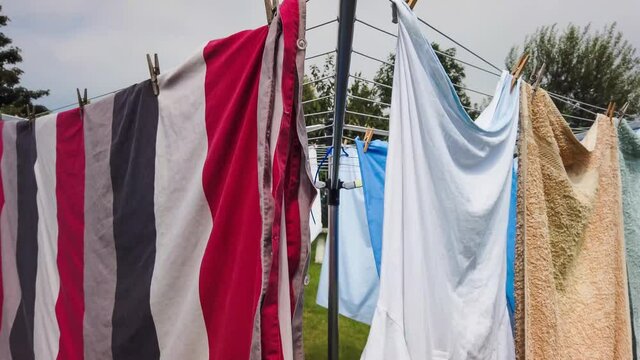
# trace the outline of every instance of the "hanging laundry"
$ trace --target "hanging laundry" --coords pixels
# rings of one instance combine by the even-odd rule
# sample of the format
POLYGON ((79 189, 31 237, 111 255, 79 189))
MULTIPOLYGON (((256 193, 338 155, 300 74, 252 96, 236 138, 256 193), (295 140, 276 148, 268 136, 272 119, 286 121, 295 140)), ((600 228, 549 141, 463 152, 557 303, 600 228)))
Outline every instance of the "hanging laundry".
POLYGON ((382 247, 382 237, 384 206, 384 189, 385 173, 388 145, 385 141, 375 140, 370 143, 366 152, 364 152, 364 144, 359 138, 355 138, 357 147, 364 193, 366 214, 368 223, 371 245, 374 255, 377 270, 379 276, 382 247))
POLYGON ((508 227, 507 232, 507 268, 506 291, 508 309, 511 322, 512 331, 515 325, 515 303, 514 284, 515 262, 516 225, 517 203, 517 161, 514 161, 513 167, 510 198, 508 227))
POLYGON ((600 114, 583 140, 578 141, 547 93, 540 88, 534 93, 529 85, 522 86, 521 111, 522 126, 518 183, 518 204, 516 256, 516 344, 518 359, 632 359, 631 331, 625 262, 620 183, 616 131, 611 119, 600 114))
MULTIPOLYGON (((309 223, 310 225, 310 238, 312 243, 321 233, 323 229, 322 218, 322 214, 321 199, 319 195, 317 195, 311 207, 311 211, 309 223)), ((318 170, 318 163, 316 147, 317 146, 313 145, 308 148, 310 171, 314 177, 318 170)))
POLYGON ((508 359, 514 358, 513 341, 505 294, 507 233, 513 158, 517 129, 519 90, 510 91, 512 77, 506 71, 502 74, 492 101, 475 123, 466 114, 448 77, 429 43, 421 33, 417 18, 404 1, 393 0, 398 9, 399 34, 396 57, 390 121, 388 158, 386 168, 385 201, 380 295, 363 359, 508 359))
POLYGON ((640 347, 638 335, 640 330, 640 138, 624 119, 617 129, 619 145, 619 157, 622 190, 626 260, 629 287, 629 296, 631 311, 634 359, 637 359, 637 351, 640 347))
MULTIPOLYGON (((339 225, 338 229, 339 240, 338 247, 339 257, 338 261, 339 271, 339 310, 340 314, 360 322, 370 324, 372 319, 378 296, 379 281, 369 234, 369 230, 366 216, 364 194, 362 188, 349 189, 342 189, 340 194, 339 225)), ((360 180, 360 172, 356 147, 350 146, 345 148, 340 160, 340 179, 344 182, 350 182, 360 180)), ((325 255, 322 267, 316 302, 323 307, 328 307, 329 251, 325 251, 325 255)), ((332 240, 328 238, 328 243, 332 240)))
POLYGON ((296 44, 304 35, 305 0, 285 0, 271 25, 209 42, 180 67, 159 76, 159 96, 154 95, 149 80, 77 109, 42 117, 32 122, 7 118, 0 122, 0 228, 1 278, 0 359, 302 359, 302 287, 306 268, 309 238, 309 209, 314 192, 306 165, 306 136, 300 102, 304 53, 296 44))

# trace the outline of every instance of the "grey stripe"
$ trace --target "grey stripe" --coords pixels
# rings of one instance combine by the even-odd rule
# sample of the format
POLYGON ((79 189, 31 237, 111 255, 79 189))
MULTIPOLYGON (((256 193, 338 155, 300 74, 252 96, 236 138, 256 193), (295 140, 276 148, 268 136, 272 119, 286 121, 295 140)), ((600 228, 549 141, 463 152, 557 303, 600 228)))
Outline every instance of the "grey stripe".
POLYGON ((275 18, 271 23, 264 47, 258 93, 257 120, 258 179, 261 210, 263 222, 262 227, 262 287, 254 322, 250 360, 261 360, 261 306, 266 290, 272 259, 271 246, 272 222, 266 220, 274 218, 274 206, 271 194, 271 164, 269 143, 273 113, 273 107, 275 95, 275 80, 276 68, 275 59, 277 43, 280 36, 280 23, 279 16, 277 13, 275 18))
POLYGON ((2 276, 4 291, 4 302, 2 306, 2 324, 0 328, 0 359, 11 359, 9 344, 9 334, 16 315, 17 310, 21 297, 21 293, 16 264, 17 224, 17 172, 16 135, 16 121, 7 121, 3 114, 4 125, 3 134, 3 151, 1 163, 2 171, 2 184, 4 188, 5 204, 0 217, 2 249, 2 276))
POLYGON ((86 158, 85 203, 84 287, 85 301, 84 334, 84 356, 86 360, 103 359, 111 359, 112 317, 115 298, 116 278, 116 257, 113 230, 113 198, 110 167, 110 152, 111 144, 113 104, 114 97, 112 96, 85 107, 84 128, 85 154, 86 158))
POLYGON ((36 196, 37 188, 34 167, 37 155, 36 151, 35 132, 33 124, 26 121, 19 121, 17 125, 16 147, 17 153, 17 182, 18 225, 16 251, 16 262, 22 294, 21 300, 9 339, 12 358, 19 360, 29 360, 35 358, 34 349, 34 312, 37 265, 38 245, 38 212, 36 196))

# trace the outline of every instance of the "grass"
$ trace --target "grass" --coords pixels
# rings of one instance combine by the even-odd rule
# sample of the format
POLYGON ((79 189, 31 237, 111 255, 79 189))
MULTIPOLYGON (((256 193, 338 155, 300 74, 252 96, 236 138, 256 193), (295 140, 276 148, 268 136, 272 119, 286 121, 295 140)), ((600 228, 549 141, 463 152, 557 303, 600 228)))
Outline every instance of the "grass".
MULTIPOLYGON (((312 247, 311 260, 308 274, 310 281, 308 285, 305 289, 304 300, 304 338, 305 358, 309 360, 322 360, 327 359, 328 346, 327 341, 327 310, 316 304, 316 298, 320 275, 321 265, 314 262, 315 254, 315 249, 318 241, 315 241, 312 247)), ((340 338, 339 342, 340 358, 346 360, 359 359, 366 342, 369 331, 369 326, 365 324, 354 321, 340 315, 339 322, 339 332, 340 338)))

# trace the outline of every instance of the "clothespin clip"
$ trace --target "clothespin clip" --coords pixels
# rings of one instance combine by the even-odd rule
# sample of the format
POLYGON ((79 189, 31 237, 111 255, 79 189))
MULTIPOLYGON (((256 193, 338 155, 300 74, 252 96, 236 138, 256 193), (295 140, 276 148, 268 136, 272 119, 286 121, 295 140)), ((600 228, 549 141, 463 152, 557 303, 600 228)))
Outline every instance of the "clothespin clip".
POLYGON ((88 104, 89 104, 88 97, 87 89, 85 87, 84 92, 84 96, 81 96, 81 93, 79 89, 77 87, 77 96, 79 108, 82 111, 84 111, 84 106, 88 104))
POLYGON ((33 123, 36 119, 35 106, 31 106, 27 104, 26 106, 26 110, 27 120, 31 123, 33 123))
POLYGON ((525 52, 520 58, 519 60, 512 70, 511 75, 512 73, 513 77, 511 84, 511 90, 512 92, 514 88, 517 83, 518 79, 521 75, 529 59, 529 54, 525 52))
POLYGON ((629 106, 629 102, 626 102, 620 110, 619 113, 619 120, 618 127, 620 127, 622 123, 622 119, 623 119, 627 110, 629 106))
POLYGON ((613 117, 615 113, 616 103, 612 101, 611 101, 608 106, 607 111, 605 115, 612 121, 613 121, 613 117))
POLYGON ((539 87, 542 79, 545 73, 546 69, 546 63, 543 63, 543 64, 540 69, 537 73, 535 79, 535 81, 533 87, 533 92, 535 92, 539 87))
POLYGON ((154 56, 154 61, 152 62, 150 54, 146 55, 150 76, 151 83, 154 95, 158 96, 159 92, 158 75, 160 75, 160 71, 158 55, 157 56, 157 52, 154 56))
POLYGON ((279 1, 277 0, 265 0, 265 8, 267 20, 268 24, 271 24, 276 12, 279 5, 279 1))
POLYGON ((406 0, 406 2, 412 10, 414 9, 415 5, 416 5, 418 0, 406 0))
POLYGON ((365 133, 364 140, 364 144, 363 151, 366 153, 368 149, 370 143, 373 137, 374 133, 372 128, 368 128, 365 133))

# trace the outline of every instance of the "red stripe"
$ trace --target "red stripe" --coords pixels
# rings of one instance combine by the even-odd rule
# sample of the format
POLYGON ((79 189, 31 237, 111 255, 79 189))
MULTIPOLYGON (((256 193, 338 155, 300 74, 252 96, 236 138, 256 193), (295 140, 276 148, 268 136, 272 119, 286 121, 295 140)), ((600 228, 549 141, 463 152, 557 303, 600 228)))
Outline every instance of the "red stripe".
POLYGON ((79 108, 58 114, 56 125, 56 189, 58 217, 58 249, 57 262, 60 278, 60 288, 55 310, 58 321, 60 332, 58 360, 78 360, 83 359, 83 328, 84 306, 83 276, 84 268, 84 210, 85 176, 85 156, 83 126, 83 121, 79 108))
MULTIPOLYGON (((4 302, 4 296, 2 275, 2 260, 1 245, 0 247, 0 325, 2 322, 2 310, 4 302)), ((5 198, 4 193, 2 171, 0 167, 0 213, 4 210, 5 198)), ((4 122, 0 117, 0 162, 3 158, 3 138, 4 122)), ((1 238, 0 243, 1 244, 1 238)))
MULTIPOLYGON (((297 74, 296 59, 299 15, 298 0, 287 0, 280 7, 284 44, 282 70, 282 89, 283 113, 280 131, 275 151, 273 171, 273 196, 275 200, 275 216, 272 236, 273 260, 268 282, 267 292, 263 303, 262 318, 262 358, 269 360, 279 360, 283 359, 278 317, 278 293, 279 257, 281 217, 283 201, 288 201, 282 197, 288 195, 285 191, 285 185, 291 185, 289 179, 291 175, 291 140, 295 135, 296 130, 294 118, 295 81, 297 74)), ((289 228, 290 216, 285 213, 287 238, 291 233, 289 228)), ((289 248, 289 243, 296 243, 296 238, 294 234, 293 239, 287 239, 287 253, 294 250, 289 248)), ((289 258, 288 263, 291 275, 291 262, 289 258)), ((285 207, 285 212, 291 211, 285 207)))
POLYGON ((206 62, 205 91, 206 100, 205 117, 208 140, 208 151, 203 170, 203 187, 212 215, 213 227, 202 261, 200 273, 200 297, 210 350, 209 360, 249 359, 255 315, 262 287, 261 243, 262 235, 262 220, 259 196, 257 146, 257 99, 263 51, 268 29, 263 27, 256 30, 242 32, 225 39, 210 42, 202 52, 206 62))

